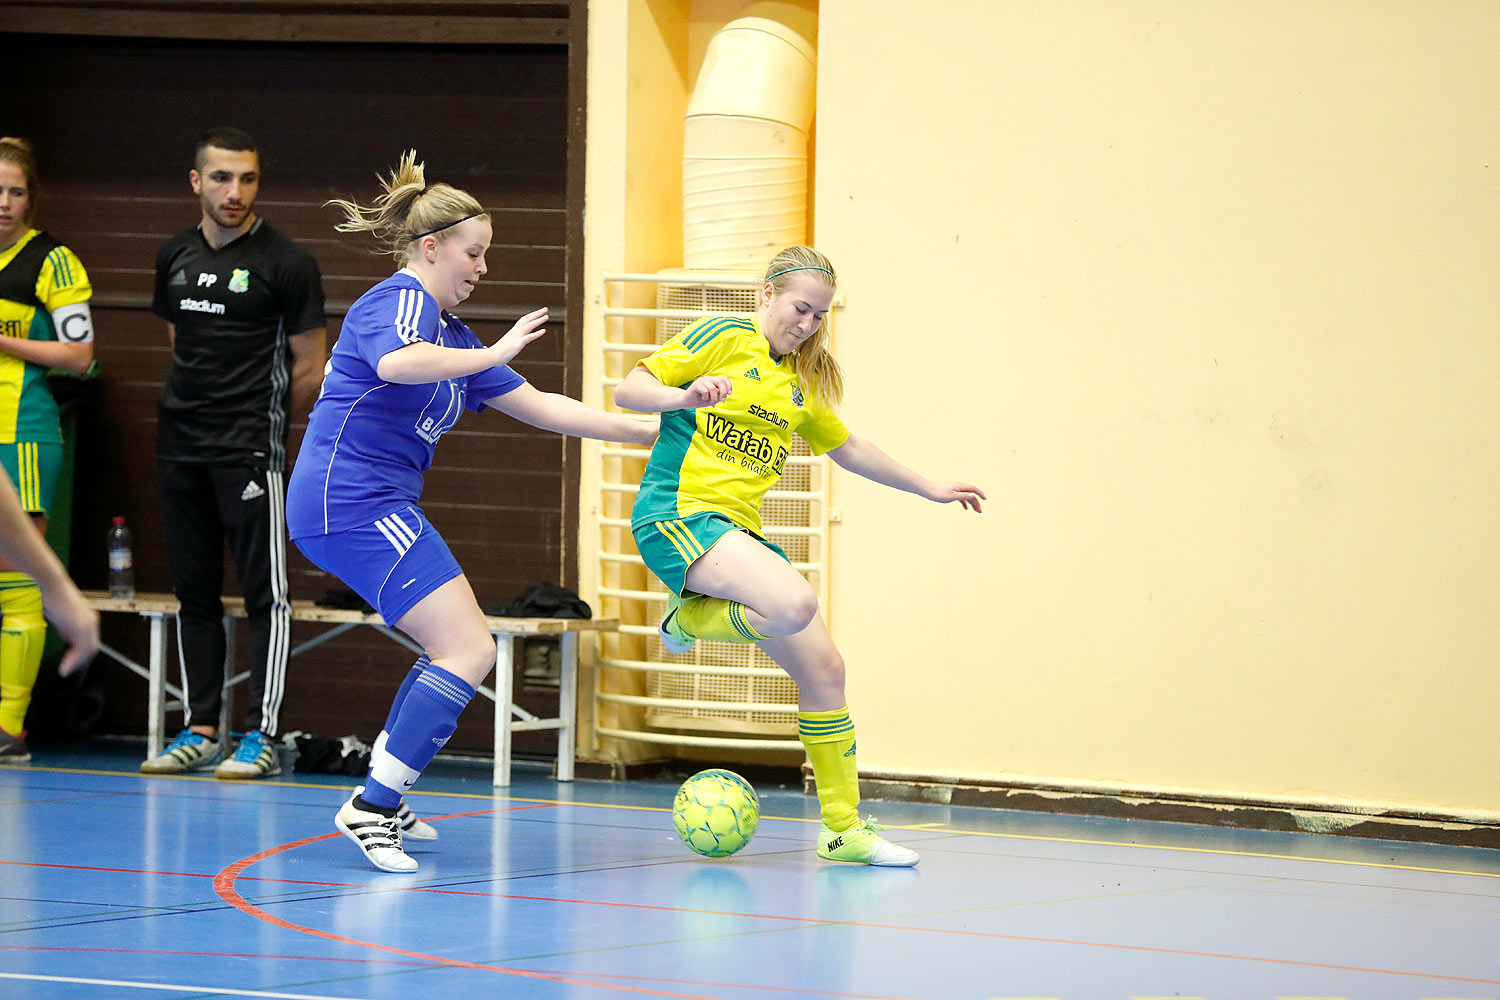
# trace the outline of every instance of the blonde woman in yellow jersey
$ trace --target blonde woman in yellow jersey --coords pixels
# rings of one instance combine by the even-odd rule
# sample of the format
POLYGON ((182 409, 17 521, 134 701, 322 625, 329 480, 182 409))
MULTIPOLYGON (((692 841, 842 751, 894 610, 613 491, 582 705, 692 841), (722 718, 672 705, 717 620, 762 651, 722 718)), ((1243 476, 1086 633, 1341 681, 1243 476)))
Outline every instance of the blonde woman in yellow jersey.
MULTIPOLYGON (((62 444, 57 408, 44 377, 49 367, 84 373, 93 361, 90 282, 78 258, 66 247, 32 226, 38 184, 34 155, 25 140, 0 137, 0 461, 39 531, 45 534, 46 518, 61 466, 62 444)), ((42 594, 34 580, 0 557, 0 764, 23 764, 31 760, 22 728, 40 663, 46 631, 42 594)))
POLYGON ((762 537, 759 510, 762 497, 780 476, 795 435, 851 473, 941 503, 955 502, 978 513, 984 491, 966 482, 933 482, 891 458, 870 442, 850 433, 833 411, 842 394, 842 375, 828 348, 822 324, 835 294, 836 274, 829 260, 812 248, 799 246, 780 251, 767 267, 755 318, 713 317, 696 322, 639 363, 616 389, 618 405, 663 417, 632 513, 632 529, 644 561, 673 594, 659 633, 669 652, 681 655, 698 639, 756 643, 795 680, 799 690, 799 734, 814 769, 823 823, 816 848, 820 857, 837 862, 903 867, 917 864, 917 853, 884 840, 874 819, 860 820, 854 729, 845 698, 845 666, 819 611, 816 593, 779 548, 762 537))

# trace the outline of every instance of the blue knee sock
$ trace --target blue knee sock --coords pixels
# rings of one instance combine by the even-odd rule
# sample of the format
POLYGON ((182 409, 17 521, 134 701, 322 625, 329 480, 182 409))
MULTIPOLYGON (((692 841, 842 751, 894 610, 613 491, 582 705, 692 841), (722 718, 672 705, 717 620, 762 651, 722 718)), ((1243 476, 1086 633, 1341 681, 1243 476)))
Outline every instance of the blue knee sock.
POLYGON ((405 699, 417 677, 430 665, 430 658, 424 654, 416 660, 396 692, 381 735, 388 735, 395 723, 405 699))
POLYGON ((387 809, 396 809, 406 789, 410 788, 455 730, 459 714, 475 694, 475 690, 456 675, 429 663, 411 681, 394 719, 372 752, 371 767, 361 796, 368 804, 387 809))

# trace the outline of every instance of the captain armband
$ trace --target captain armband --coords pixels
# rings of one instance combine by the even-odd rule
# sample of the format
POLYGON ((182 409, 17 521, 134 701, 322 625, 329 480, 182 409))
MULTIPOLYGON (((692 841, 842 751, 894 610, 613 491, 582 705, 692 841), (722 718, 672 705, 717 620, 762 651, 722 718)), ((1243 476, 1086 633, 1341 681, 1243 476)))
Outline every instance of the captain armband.
POLYGON ((94 337, 90 307, 86 301, 62 306, 50 312, 59 342, 78 344, 93 342, 94 337))

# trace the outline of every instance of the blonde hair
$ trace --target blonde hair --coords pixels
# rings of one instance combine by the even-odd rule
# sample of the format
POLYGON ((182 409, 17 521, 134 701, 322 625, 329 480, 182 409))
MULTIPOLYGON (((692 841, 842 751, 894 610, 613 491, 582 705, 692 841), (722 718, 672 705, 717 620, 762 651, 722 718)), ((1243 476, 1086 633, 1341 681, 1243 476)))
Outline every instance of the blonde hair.
POLYGON ((28 197, 28 208, 22 220, 29 227, 32 223, 38 198, 38 185, 35 155, 30 143, 24 139, 13 137, 0 137, 0 161, 13 163, 21 170, 26 184, 28 197))
MULTIPOLYGON (((818 329, 797 351, 794 366, 798 379, 806 389, 835 406, 841 401, 844 388, 843 372, 829 349, 829 325, 824 321, 818 329)), ((775 255, 767 266, 764 281, 771 283, 775 296, 785 291, 794 275, 807 274, 815 276, 832 290, 837 288, 837 275, 829 259, 813 248, 799 245, 786 248, 775 255)))
POLYGON ((381 179, 382 194, 368 207, 346 199, 332 199, 324 204, 342 209, 346 220, 336 226, 337 231, 353 233, 371 232, 385 244, 382 251, 402 261, 406 260, 415 241, 423 236, 434 235, 440 243, 451 234, 447 230, 470 218, 488 218, 488 214, 474 197, 464 191, 442 183, 428 185, 425 181, 425 164, 417 162, 417 151, 413 149, 406 151, 388 177, 381 179))

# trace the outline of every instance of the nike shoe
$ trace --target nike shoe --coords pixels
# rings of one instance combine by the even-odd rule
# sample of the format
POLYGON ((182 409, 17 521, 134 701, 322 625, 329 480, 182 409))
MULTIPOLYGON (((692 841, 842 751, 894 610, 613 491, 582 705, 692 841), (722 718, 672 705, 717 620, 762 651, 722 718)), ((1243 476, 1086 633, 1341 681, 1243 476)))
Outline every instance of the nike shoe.
POLYGON ((684 631, 677 622, 678 612, 683 602, 682 598, 676 595, 669 595, 666 614, 659 626, 658 635, 663 646, 670 654, 680 656, 690 652, 696 640, 684 631))
POLYGON ((883 829, 872 816, 861 824, 842 832, 833 831, 825 824, 821 826, 817 850, 818 856, 823 859, 841 863, 891 867, 910 867, 918 864, 919 856, 916 852, 885 840, 879 833, 883 829))

